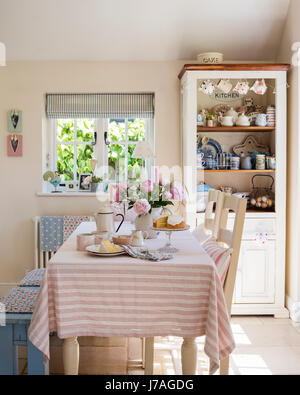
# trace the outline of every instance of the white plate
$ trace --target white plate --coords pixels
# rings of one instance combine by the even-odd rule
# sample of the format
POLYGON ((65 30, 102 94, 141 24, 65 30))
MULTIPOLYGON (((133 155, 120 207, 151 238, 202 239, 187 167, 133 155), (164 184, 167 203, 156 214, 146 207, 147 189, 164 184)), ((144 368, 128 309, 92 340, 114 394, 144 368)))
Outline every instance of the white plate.
POLYGON ((156 228, 152 227, 153 230, 162 231, 173 231, 171 232, 176 231, 174 232, 179 231, 185 231, 190 229, 190 228, 189 224, 187 227, 183 228, 176 229, 164 228, 156 228))
POLYGON ((91 245, 86 248, 86 251, 94 255, 104 257, 112 257, 126 254, 125 250, 122 247, 118 246, 116 247, 120 248, 120 250, 119 252, 111 253, 103 253, 99 252, 100 245, 91 245))

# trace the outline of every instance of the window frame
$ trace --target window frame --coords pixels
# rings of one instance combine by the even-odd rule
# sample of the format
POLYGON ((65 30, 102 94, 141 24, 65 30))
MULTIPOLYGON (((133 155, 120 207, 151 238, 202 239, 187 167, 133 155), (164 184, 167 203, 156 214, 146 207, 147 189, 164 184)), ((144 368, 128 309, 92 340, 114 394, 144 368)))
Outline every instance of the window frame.
MULTIPOLYGON (((74 123, 74 135, 75 139, 73 141, 63 142, 59 142, 57 138, 57 121, 63 118, 54 118, 50 120, 50 127, 49 127, 51 135, 48 141, 49 147, 46 160, 46 169, 57 170, 57 146, 62 144, 75 146, 74 148, 80 145, 84 145, 89 144, 95 146, 94 153, 95 158, 98 162, 98 166, 102 166, 104 173, 108 174, 108 148, 104 141, 104 132, 108 130, 108 125, 109 119, 118 119, 113 117, 111 118, 104 118, 94 119, 94 131, 96 134, 96 143, 94 144, 90 142, 76 142, 77 134, 77 129, 74 123)), ((154 119, 146 118, 140 118, 145 120, 145 140, 149 142, 155 154, 155 140, 154 119)), ((155 159, 146 159, 144 162, 148 177, 151 177, 152 169, 155 165, 155 159)), ((126 134, 126 141, 122 142, 114 142, 114 144, 121 144, 119 145, 128 144, 137 144, 137 141, 129 141, 127 133, 126 134)), ((73 174, 76 174, 77 170, 77 150, 74 149, 74 169, 73 174)), ((127 171, 125 173, 124 181, 128 181, 128 160, 126 162, 127 171)), ((128 120, 135 118, 129 117, 127 118, 119 118, 121 119, 125 119, 126 123, 126 130, 128 130, 128 120)), ((126 154, 127 160, 128 158, 128 148, 126 154)), ((75 117, 73 121, 77 121, 75 117)), ((64 182, 60 185, 63 186, 64 182)), ((71 119, 70 117, 65 119, 71 119)), ((109 183, 112 180, 108 180, 109 183)), ((76 180, 77 184, 78 180, 76 180)), ((47 189, 49 189, 48 185, 47 189)))
MULTIPOLYGON (((94 122, 94 133, 96 133, 96 142, 82 142, 84 141, 78 142, 77 139, 77 118, 72 119, 74 122, 74 140, 70 141, 65 141, 59 142, 57 136, 57 121, 63 118, 57 118, 52 120, 52 128, 51 126, 52 134, 51 132, 52 138, 52 148, 51 150, 52 154, 53 168, 57 169, 57 149, 58 145, 72 145, 74 149, 74 163, 73 176, 77 175, 77 147, 81 145, 91 145, 95 147, 94 152, 95 159, 98 160, 98 151, 97 147, 98 137, 98 129, 97 131, 98 124, 98 120, 91 118, 94 122)), ((79 182, 76 178, 69 181, 79 182)), ((61 185, 65 185, 64 181, 61 185)), ((71 119, 70 117, 65 119, 71 119)))

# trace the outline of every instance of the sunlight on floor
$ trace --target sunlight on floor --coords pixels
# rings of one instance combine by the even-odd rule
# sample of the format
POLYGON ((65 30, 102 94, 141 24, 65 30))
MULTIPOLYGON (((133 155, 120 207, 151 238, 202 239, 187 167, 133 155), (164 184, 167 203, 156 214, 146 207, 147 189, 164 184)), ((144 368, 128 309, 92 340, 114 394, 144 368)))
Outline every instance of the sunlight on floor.
MULTIPOLYGON (((294 324, 290 319, 275 319, 271 317, 234 317, 232 320, 232 329, 236 343, 236 348, 230 358, 230 375, 285 375, 289 374, 296 375, 300 375, 300 328, 299 324, 294 324)), ((181 347, 182 339, 170 336, 172 337, 161 337, 155 338, 155 355, 154 374, 178 375, 181 374, 181 347)), ((197 338, 198 354, 197 374, 202 375, 208 375, 209 361, 204 352, 204 345, 205 337, 197 338)))

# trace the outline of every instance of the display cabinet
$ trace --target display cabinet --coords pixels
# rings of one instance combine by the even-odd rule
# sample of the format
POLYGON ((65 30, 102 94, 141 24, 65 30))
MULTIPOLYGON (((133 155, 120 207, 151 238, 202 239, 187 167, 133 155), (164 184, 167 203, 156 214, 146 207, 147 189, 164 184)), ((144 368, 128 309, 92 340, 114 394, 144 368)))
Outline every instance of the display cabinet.
POLYGON ((265 314, 277 317, 288 317, 288 311, 285 307, 285 255, 286 231, 286 75, 290 65, 283 64, 241 64, 201 65, 185 65, 179 75, 181 83, 182 143, 183 179, 188 192, 187 211, 187 221, 194 228, 203 222, 205 203, 205 188, 221 188, 248 196, 253 190, 252 180, 255 175, 272 176, 274 182, 271 189, 272 180, 268 177, 255 177, 255 184, 257 188, 251 205, 250 198, 246 216, 232 312, 234 314, 265 314), (235 114, 232 118, 225 118, 227 114, 235 114), (247 164, 246 156, 250 157, 247 164), (258 155, 265 155, 262 159, 258 155))

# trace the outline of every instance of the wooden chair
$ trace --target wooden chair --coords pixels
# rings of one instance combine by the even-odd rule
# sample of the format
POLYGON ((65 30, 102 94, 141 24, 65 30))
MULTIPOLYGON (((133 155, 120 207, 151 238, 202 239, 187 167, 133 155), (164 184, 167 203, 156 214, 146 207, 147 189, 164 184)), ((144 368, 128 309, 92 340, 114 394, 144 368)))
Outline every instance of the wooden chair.
MULTIPOLYGON (((232 249, 230 264, 224 284, 224 291, 225 299, 229 316, 230 318, 231 314, 232 302, 238 265, 242 235, 247 204, 247 200, 236 197, 225 193, 220 217, 220 222, 217 239, 217 242, 227 246, 232 249), (230 211, 235 213, 233 228, 232 230, 228 230, 228 215, 230 211)), ((228 357, 220 362, 220 375, 228 375, 229 371, 229 357, 228 357)))
MULTIPOLYGON (((206 222, 208 226, 216 236, 217 242, 232 249, 230 264, 224 284, 224 294, 229 316, 231 316, 231 309, 238 263, 242 236, 245 216, 247 204, 247 200, 217 191, 212 191, 211 195, 216 199, 217 207, 214 220, 206 222), (228 230, 228 215, 230 211, 235 213, 235 216, 232 230, 228 230), (215 192, 220 192, 217 194, 212 195, 215 192)), ((145 347, 145 374, 149 375, 153 374, 154 346, 154 338, 146 338, 145 347)), ((220 362, 220 375, 228 375, 229 371, 229 357, 228 357, 220 362)), ((210 212, 212 204, 209 207, 208 212, 210 212)), ((207 219, 211 219, 210 215, 207 219)))
POLYGON ((205 242, 209 237, 213 236, 217 237, 223 200, 224 194, 220 191, 212 189, 208 191, 208 200, 206 208, 205 213, 204 223, 199 226, 194 230, 193 234, 201 244, 205 242))

